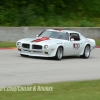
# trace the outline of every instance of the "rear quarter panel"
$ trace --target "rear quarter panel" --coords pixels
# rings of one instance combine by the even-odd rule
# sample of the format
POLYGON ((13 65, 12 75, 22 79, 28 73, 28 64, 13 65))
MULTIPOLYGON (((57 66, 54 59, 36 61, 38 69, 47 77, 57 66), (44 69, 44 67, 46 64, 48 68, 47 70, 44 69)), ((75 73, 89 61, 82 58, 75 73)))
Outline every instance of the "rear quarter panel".
POLYGON ((91 46, 91 51, 96 47, 96 43, 94 39, 92 39, 88 38, 89 42, 89 43, 91 46))

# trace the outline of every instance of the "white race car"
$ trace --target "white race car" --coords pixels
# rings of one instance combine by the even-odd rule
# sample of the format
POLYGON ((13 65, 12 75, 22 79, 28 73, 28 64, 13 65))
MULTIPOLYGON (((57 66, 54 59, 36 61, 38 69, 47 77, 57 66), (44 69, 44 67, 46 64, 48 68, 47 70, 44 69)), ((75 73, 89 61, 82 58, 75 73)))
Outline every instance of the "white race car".
POLYGON ((45 30, 34 38, 25 38, 20 40, 16 42, 16 45, 19 51, 20 51, 20 55, 23 56, 30 56, 47 57, 54 57, 59 60, 60 60, 64 57, 62 56, 79 56, 84 58, 88 58, 90 56, 90 52, 96 47, 96 44, 94 39, 86 38, 80 33, 75 31, 59 29, 47 29, 45 30))

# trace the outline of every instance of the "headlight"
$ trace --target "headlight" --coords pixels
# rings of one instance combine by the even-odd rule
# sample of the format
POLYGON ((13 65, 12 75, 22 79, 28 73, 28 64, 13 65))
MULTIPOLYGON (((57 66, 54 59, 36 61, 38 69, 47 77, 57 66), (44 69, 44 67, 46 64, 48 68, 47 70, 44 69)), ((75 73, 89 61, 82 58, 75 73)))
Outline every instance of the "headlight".
POLYGON ((17 42, 17 46, 20 47, 21 47, 21 42, 17 42))
POLYGON ((45 44, 44 49, 48 49, 48 45, 46 45, 45 44))

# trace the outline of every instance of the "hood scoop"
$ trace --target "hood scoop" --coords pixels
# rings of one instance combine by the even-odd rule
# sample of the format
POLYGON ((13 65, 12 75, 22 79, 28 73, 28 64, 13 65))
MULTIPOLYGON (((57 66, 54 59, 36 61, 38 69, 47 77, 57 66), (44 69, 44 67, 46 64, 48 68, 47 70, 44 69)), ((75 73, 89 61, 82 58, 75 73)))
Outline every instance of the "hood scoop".
POLYGON ((39 42, 47 40, 49 40, 49 38, 47 37, 41 37, 43 38, 39 38, 35 40, 31 41, 32 42, 39 42))

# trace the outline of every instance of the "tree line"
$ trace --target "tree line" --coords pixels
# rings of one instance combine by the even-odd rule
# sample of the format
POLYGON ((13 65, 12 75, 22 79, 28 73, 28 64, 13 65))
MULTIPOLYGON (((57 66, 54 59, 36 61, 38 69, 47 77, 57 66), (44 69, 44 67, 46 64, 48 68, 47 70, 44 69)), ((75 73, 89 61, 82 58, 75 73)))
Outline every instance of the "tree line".
POLYGON ((29 26, 42 25, 45 21, 47 24, 48 20, 50 23, 55 23, 53 24, 57 25, 57 20, 64 19, 76 19, 84 17, 89 18, 99 18, 100 16, 100 0, 0 0, 0 26, 29 26), (39 24, 40 23, 42 24, 39 24))

